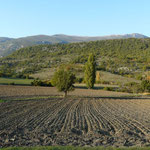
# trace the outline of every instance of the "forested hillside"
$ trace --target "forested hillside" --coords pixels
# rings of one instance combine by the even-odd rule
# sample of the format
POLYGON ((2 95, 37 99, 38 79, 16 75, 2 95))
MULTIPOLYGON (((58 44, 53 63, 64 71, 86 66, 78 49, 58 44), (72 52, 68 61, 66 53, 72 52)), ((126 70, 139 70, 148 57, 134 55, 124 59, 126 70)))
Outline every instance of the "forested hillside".
POLYGON ((3 56, 7 56, 13 52, 20 48, 24 48, 29 46, 33 46, 43 44, 53 44, 60 43, 58 44, 67 43, 83 42, 94 41, 100 40, 115 39, 119 39, 136 38, 150 38, 146 36, 141 34, 135 33, 132 34, 118 35, 99 36, 92 37, 86 36, 73 36, 61 34, 51 35, 53 36, 45 35, 40 35, 30 36, 18 38, 13 38, 0 37, 0 57, 3 56))
POLYGON ((132 75, 138 72, 148 71, 150 67, 150 39, 136 39, 133 38, 129 39, 125 39, 107 40, 87 42, 75 43, 66 44, 44 45, 33 46, 21 49, 6 57, 0 59, 0 66, 1 74, 7 74, 8 76, 12 74, 24 74, 28 75, 36 73, 45 68, 54 68, 59 65, 66 64, 72 64, 72 66, 79 66, 79 64, 85 64, 89 53, 92 52, 96 55, 97 65, 97 69, 104 70, 114 73, 123 74, 121 75, 127 74, 132 75))

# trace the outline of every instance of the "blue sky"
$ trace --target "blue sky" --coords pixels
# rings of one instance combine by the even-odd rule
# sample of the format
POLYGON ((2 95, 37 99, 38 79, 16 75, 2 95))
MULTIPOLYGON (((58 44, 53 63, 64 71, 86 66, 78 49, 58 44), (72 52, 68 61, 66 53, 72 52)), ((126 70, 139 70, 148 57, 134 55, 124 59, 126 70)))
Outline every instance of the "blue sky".
POLYGON ((150 36, 150 0, 0 0, 0 37, 20 37, 41 34, 51 35, 56 34, 80 35, 85 36, 99 36, 116 34, 137 33, 146 34, 144 35, 150 36))

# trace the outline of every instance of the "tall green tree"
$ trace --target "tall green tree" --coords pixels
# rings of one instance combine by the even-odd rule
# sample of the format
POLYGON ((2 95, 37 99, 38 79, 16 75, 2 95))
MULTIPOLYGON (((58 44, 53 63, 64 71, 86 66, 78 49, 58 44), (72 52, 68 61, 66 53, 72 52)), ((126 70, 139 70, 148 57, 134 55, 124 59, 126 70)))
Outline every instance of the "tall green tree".
POLYGON ((92 87, 93 89, 95 81, 96 73, 96 65, 95 56, 91 53, 89 56, 88 61, 85 65, 85 73, 84 77, 87 87, 91 89, 92 87))
POLYGON ((66 97, 68 92, 71 91, 75 90, 74 89, 74 86, 73 85, 75 82, 76 77, 75 76, 72 72, 69 71, 64 69, 65 68, 62 68, 60 69, 54 73, 54 75, 52 79, 52 81, 51 81, 53 86, 57 86, 55 87, 59 90, 57 91, 64 92, 64 96, 66 97))

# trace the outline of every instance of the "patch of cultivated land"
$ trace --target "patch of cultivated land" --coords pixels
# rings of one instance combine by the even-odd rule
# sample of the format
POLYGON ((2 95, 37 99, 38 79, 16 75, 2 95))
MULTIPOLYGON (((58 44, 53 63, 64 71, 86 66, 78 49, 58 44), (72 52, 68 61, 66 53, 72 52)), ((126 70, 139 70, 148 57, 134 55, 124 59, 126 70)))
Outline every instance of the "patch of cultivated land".
MULTIPOLYGON (((149 146, 150 140, 150 100, 145 98, 145 99, 138 98, 128 99, 120 98, 116 97, 116 98, 107 97, 105 98, 96 96, 98 97, 72 97, 65 98, 50 97, 46 99, 20 100, 14 100, 2 103, 0 103, 0 147, 17 146, 59 145, 92 146, 96 146, 100 145, 107 146, 149 146)), ((8 89, 7 92, 9 93, 6 97, 10 98, 10 97, 14 98, 16 94, 18 99, 19 94, 15 93, 13 94, 8 92, 11 91, 8 87, 12 87, 12 91, 17 87, 19 91, 19 86, 3 86, 8 89)), ((42 88, 35 87, 39 92, 43 89, 43 92, 47 90, 42 88)), ((29 90, 25 96, 30 96, 29 90)), ((23 88, 27 90, 30 87, 21 87, 23 88)), ((56 89, 53 88, 53 94, 56 89)), ((94 89, 90 94, 93 93, 94 96, 94 89)), ((107 92, 110 97, 111 93, 107 92)), ((80 92, 76 90, 75 92, 80 92)), ((100 90, 95 90, 96 92, 100 90)), ((3 97, 5 95, 0 95, 3 97)), ((32 88, 35 90, 33 86, 32 88)))
MULTIPOLYGON (((59 95, 63 95, 63 93, 57 92, 57 89, 53 87, 45 87, 27 86, 22 86, 4 85, 0 85, 0 98, 16 97, 20 97, 33 96, 44 96, 59 95)), ((69 93, 69 95, 77 96, 92 97, 111 97, 118 96, 116 97, 125 96, 129 96, 133 94, 122 93, 120 92, 115 92, 99 90, 95 89, 96 90, 87 89, 86 90, 82 84, 79 88, 79 84, 78 86, 77 84, 78 88, 74 91, 69 93)))

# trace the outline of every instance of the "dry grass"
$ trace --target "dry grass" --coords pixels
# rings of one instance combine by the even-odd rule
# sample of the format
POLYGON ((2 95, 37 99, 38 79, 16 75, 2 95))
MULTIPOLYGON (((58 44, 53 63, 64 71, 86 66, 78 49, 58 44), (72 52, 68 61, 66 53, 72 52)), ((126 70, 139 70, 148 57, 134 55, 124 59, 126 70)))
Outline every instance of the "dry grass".
POLYGON ((113 74, 108 72, 102 71, 100 71, 101 79, 102 80, 110 82, 120 83, 121 84, 125 84, 131 82, 135 82, 139 83, 142 81, 138 80, 134 79, 135 78, 130 78, 124 77, 120 75, 113 74))

